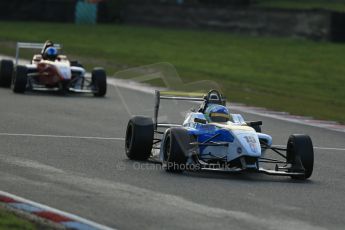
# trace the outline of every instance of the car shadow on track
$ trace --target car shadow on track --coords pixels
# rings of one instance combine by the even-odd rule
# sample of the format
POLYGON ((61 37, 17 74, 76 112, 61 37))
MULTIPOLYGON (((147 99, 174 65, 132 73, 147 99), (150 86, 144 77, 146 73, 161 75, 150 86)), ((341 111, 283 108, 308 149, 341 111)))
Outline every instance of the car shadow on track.
POLYGON ((185 171, 181 173, 176 173, 166 172, 164 168, 162 167, 160 163, 151 161, 131 161, 129 160, 124 162, 128 168, 130 166, 130 162, 134 162, 139 167, 145 170, 159 169, 162 175, 169 177, 174 177, 174 179, 178 179, 178 177, 185 178, 205 179, 223 180, 240 182, 246 181, 252 183, 260 183, 265 182, 272 183, 270 182, 279 183, 306 184, 310 185, 313 184, 317 184, 317 182, 313 180, 313 178, 306 180, 300 180, 292 179, 288 176, 274 176, 266 175, 261 173, 253 172, 234 172, 212 171, 214 172, 206 171, 185 171))
POLYGON ((47 96, 51 97, 68 98, 83 98, 102 99, 108 99, 110 98, 106 96, 102 97, 96 97, 94 96, 90 93, 68 93, 56 92, 52 92, 46 91, 48 92, 41 91, 43 92, 35 91, 29 91, 22 94, 17 94, 15 95, 27 96, 36 97, 47 96))
POLYGON ((261 173, 249 172, 226 172, 216 171, 212 172, 202 171, 195 171, 197 172, 187 171, 189 172, 184 172, 183 175, 196 178, 209 179, 234 180, 232 181, 250 181, 251 183, 272 182, 282 183, 305 184, 314 184, 314 181, 310 180, 299 180, 291 179, 290 177, 286 176, 275 176, 265 175, 261 173))

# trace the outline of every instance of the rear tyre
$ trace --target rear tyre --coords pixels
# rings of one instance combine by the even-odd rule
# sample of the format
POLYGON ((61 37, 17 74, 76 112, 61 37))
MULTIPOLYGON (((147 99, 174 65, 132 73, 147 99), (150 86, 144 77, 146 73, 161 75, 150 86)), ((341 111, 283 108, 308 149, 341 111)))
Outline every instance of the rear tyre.
POLYGON ((190 147, 190 137, 187 130, 182 128, 172 128, 168 129, 164 139, 163 153, 164 155, 164 162, 166 171, 171 172, 179 173, 183 172, 186 168, 186 164, 189 151, 190 147))
POLYGON ((12 82, 12 88, 13 92, 18 93, 24 93, 26 89, 27 83, 27 68, 24 66, 17 66, 14 72, 12 82))
POLYGON ((129 159, 136 160, 146 160, 150 157, 153 143, 154 131, 154 125, 152 119, 147 117, 139 116, 135 116, 129 120, 127 127, 126 133, 125 144, 125 148, 126 154, 129 159))
POLYGON ((94 89, 94 96, 99 97, 104 97, 106 93, 107 89, 106 73, 105 73, 104 69, 100 68, 94 68, 92 72, 92 85, 94 89))
MULTIPOLYGON (((298 179, 302 180, 307 179, 312 175, 314 162, 314 156, 313 145, 311 139, 308 135, 296 134, 294 134, 289 137, 287 145, 287 163, 290 163, 292 168, 299 169, 304 169, 304 175, 298 176, 290 176, 294 179, 298 179)), ((293 169, 292 172, 294 171, 293 169)))
POLYGON ((0 63, 0 86, 3 87, 9 88, 11 85, 11 80, 13 72, 13 67, 14 69, 13 62, 10 60, 1 60, 0 63))

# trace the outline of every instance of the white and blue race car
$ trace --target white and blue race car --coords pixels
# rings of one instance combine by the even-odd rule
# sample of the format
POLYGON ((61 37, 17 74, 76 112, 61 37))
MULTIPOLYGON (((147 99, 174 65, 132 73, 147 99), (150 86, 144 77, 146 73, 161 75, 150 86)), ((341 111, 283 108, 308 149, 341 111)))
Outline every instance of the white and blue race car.
POLYGON ((246 122, 240 114, 227 114, 226 101, 217 90, 211 90, 208 94, 201 98, 191 97, 163 96, 160 91, 156 91, 155 98, 155 111, 153 119, 148 117, 136 116, 130 119, 127 126, 125 142, 125 149, 127 157, 133 160, 152 160, 161 162, 168 172, 181 172, 187 170, 206 170, 235 172, 248 171, 274 175, 290 176, 295 179, 306 179, 312 176, 314 160, 313 144, 310 137, 306 135, 294 134, 289 137, 286 148, 272 146, 272 137, 261 132, 262 121, 246 122), (176 124, 157 123, 160 101, 164 100, 177 100, 198 101, 203 103, 198 110, 189 112, 182 125, 176 124), (275 168, 269 169, 265 168, 261 165, 274 164, 275 168), (268 149, 277 155, 278 159, 269 156, 273 154, 267 154, 268 149))

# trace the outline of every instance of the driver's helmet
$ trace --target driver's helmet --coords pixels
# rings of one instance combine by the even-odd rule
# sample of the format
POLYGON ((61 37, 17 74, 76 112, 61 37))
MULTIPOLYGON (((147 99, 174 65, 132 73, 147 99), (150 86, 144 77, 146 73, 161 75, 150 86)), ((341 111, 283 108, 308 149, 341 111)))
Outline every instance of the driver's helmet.
POLYGON ((58 55, 58 50, 54 47, 48 47, 44 52, 44 59, 55 61, 58 55))
POLYGON ((205 115, 206 119, 210 122, 226 122, 230 120, 230 115, 229 111, 225 106, 216 104, 210 104, 207 109, 206 108, 205 115))

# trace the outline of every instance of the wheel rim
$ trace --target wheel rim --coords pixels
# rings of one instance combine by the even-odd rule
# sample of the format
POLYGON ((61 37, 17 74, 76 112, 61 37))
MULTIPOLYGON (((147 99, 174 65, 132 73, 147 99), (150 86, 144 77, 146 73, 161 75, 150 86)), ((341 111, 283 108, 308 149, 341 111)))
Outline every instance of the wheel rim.
POLYGON ((12 78, 11 83, 11 88, 13 89, 15 84, 16 78, 16 72, 12 78))
POLYGON ((164 155, 165 161, 168 161, 170 154, 171 149, 170 148, 171 144, 170 141, 170 137, 167 137, 166 142, 165 140, 164 155))
POLYGON ((293 140, 289 140, 287 147, 287 163, 292 163, 294 155, 295 155, 294 142, 293 140))
POLYGON ((127 130, 126 136, 125 145, 127 152, 130 149, 133 136, 132 133, 133 135, 133 126, 130 124, 127 130))
POLYGON ((99 92, 99 85, 97 79, 94 84, 95 90, 98 94, 99 92))

